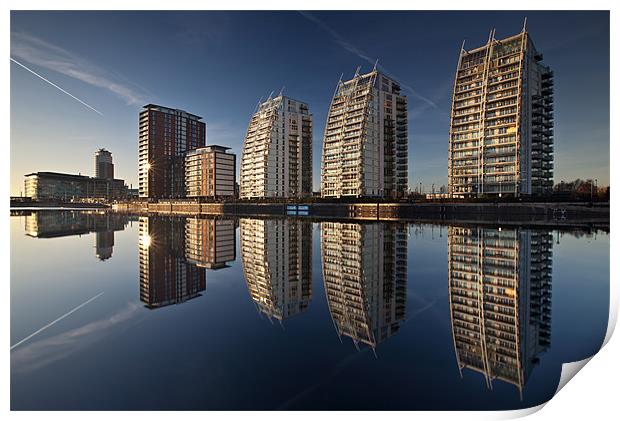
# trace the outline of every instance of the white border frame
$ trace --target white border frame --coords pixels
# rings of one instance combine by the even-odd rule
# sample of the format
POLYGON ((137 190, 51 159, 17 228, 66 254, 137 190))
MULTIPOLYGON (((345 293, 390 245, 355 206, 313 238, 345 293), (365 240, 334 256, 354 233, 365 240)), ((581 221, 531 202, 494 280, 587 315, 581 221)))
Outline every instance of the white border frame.
MULTIPOLYGON (((450 421, 456 417, 466 419, 499 419, 520 417, 536 412, 534 417, 601 418, 609 414, 617 413, 617 395, 615 382, 620 372, 619 365, 620 346, 617 339, 610 340, 617 320, 618 300, 618 261, 613 258, 618 250, 617 242, 612 235, 610 244, 610 319, 604 347, 593 358, 588 359, 590 368, 581 373, 547 404, 538 407, 516 411, 462 412, 387 412, 378 414, 371 412, 297 412, 293 415, 286 412, 213 412, 206 414, 199 412, 116 412, 113 416, 125 419, 146 416, 156 419, 167 419, 180 416, 203 420, 205 416, 226 420, 250 417, 260 420, 284 419, 293 416, 304 421, 314 421, 315 417, 341 418, 354 416, 369 420, 378 417, 420 417, 450 421), (544 406, 544 410, 537 413, 544 406)), ((2 104, 6 144, 10 145, 10 96, 6 94, 10 89, 10 29, 10 10, 135 10, 147 5, 149 10, 198 10, 202 9, 221 10, 343 10, 370 10, 379 6, 384 10, 514 10, 515 3, 480 0, 465 2, 454 0, 415 3, 403 0, 379 3, 371 0, 342 0, 337 3, 324 0, 302 0, 294 3, 295 9, 290 1, 270 0, 260 2, 261 9, 255 8, 258 3, 245 0, 230 0, 224 3, 178 0, 174 2, 155 0, 144 3, 117 0, 82 2, 75 0, 63 0, 52 3, 40 0, 4 1, 7 9, 2 16, 5 59, 5 65, 2 69, 4 84, 5 99, 2 104)), ((591 0, 587 2, 569 0, 560 2, 523 0, 518 4, 522 10, 610 10, 610 61, 611 65, 610 78, 610 121, 619 121, 616 104, 620 94, 617 83, 618 57, 618 2, 591 0)), ((5 343, 2 368, 2 392, 5 412, 10 410, 10 337, 8 333, 10 316, 10 279, 9 217, 1 226, 4 241, 2 245, 5 278, 2 284, 5 300, 4 310, 2 314, 5 343)), ((10 412, 11 417, 22 419, 43 416, 53 420, 82 419, 86 416, 96 419, 106 419, 111 415, 104 412, 91 412, 86 415, 81 412, 10 412)), ((0 158, 7 178, 2 188, 5 199, 9 196, 10 164, 10 154, 4 153, 0 158)), ((611 141, 617 131, 615 125, 610 126, 610 156, 618 156, 618 145, 611 141)), ((610 186, 618 180, 618 167, 611 165, 610 186)), ((615 195, 612 195, 611 226, 617 214, 615 195)))

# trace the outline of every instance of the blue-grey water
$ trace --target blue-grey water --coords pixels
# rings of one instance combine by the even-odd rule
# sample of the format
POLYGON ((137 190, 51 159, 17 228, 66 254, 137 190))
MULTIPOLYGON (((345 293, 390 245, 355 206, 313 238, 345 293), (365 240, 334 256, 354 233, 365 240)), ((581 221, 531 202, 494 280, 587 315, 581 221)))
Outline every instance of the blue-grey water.
POLYGON ((24 211, 11 217, 11 408, 15 410, 58 409, 108 410, 209 409, 238 410, 307 409, 513 409, 538 405, 554 396, 563 363, 583 359, 597 352, 606 333, 609 305, 609 233, 591 229, 544 230, 515 226, 429 225, 390 222, 310 221, 303 219, 141 217, 85 211, 24 211))

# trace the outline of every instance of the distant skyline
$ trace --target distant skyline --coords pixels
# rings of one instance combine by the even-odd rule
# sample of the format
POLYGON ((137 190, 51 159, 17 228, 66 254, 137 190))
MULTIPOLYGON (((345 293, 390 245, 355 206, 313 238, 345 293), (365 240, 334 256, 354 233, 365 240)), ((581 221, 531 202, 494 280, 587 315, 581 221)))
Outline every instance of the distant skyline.
POLYGON ((146 12, 37 12, 11 11, 11 80, 11 195, 23 193, 24 174, 39 171, 54 171, 92 175, 94 151, 102 147, 112 151, 116 176, 137 187, 138 114, 143 105, 151 103, 177 108, 202 116, 207 125, 207 144, 229 145, 240 161, 243 139, 251 115, 259 99, 284 88, 285 95, 308 103, 314 118, 313 157, 313 190, 320 188, 320 165, 324 126, 329 104, 340 75, 350 79, 358 66, 367 72, 378 58, 380 69, 399 81, 409 101, 409 188, 414 189, 421 181, 426 189, 447 184, 447 156, 450 102, 459 50, 464 38, 466 50, 485 44, 490 30, 496 28, 496 39, 519 33, 527 15, 530 37, 555 73, 555 182, 597 177, 599 186, 609 185, 609 12, 446 12, 314 12, 146 12))

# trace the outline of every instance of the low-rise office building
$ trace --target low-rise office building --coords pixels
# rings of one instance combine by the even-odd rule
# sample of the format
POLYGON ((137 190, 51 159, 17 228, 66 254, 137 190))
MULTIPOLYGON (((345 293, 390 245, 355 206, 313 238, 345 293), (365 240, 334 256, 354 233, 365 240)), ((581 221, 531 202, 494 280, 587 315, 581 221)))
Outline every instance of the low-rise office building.
POLYGON ((187 197, 234 197, 235 187, 236 155, 227 151, 231 148, 217 145, 211 145, 205 147, 196 149, 188 152, 185 158, 185 180, 187 197))
POLYGON ((37 172, 25 175, 25 195, 35 200, 46 200, 79 201, 91 199, 96 200, 106 200, 121 199, 127 196, 127 187, 122 179, 106 179, 87 176, 53 172, 37 172))

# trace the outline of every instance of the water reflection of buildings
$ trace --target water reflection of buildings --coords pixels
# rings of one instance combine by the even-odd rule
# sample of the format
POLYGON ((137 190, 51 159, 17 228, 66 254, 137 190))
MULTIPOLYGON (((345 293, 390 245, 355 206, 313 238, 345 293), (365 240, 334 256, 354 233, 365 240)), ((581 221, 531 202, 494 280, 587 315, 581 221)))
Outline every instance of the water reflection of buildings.
POLYGON ((112 257, 114 244, 114 237, 115 239, 114 231, 105 231, 101 232, 96 232, 95 237, 95 252, 98 259, 103 261, 108 259, 112 257))
POLYGON ((290 219, 240 219, 241 258, 244 274, 250 295, 260 312, 281 321, 294 315, 301 313, 307 309, 312 297, 312 226, 310 222, 290 219))
POLYGON ((107 260, 112 256, 114 244, 115 231, 123 230, 130 219, 127 215, 98 211, 33 211, 25 215, 25 231, 28 236, 39 238, 53 238, 66 236, 81 235, 95 232, 95 255, 101 260, 107 260))
POLYGON ((407 225, 398 223, 376 223, 370 224, 323 222, 321 226, 321 244, 323 267, 323 278, 331 316, 338 334, 351 337, 357 347, 360 342, 368 345, 374 349, 378 344, 397 333, 406 313, 407 269, 407 225))
POLYGON ((228 263, 232 262, 236 259, 235 220, 231 219, 187 218, 185 233, 185 254, 187 261, 202 267, 213 270, 228 267, 228 263))
POLYGON ((139 224, 140 273, 140 298, 148 308, 157 308, 173 304, 178 304, 199 296, 206 290, 206 271, 224 268, 236 258, 235 219, 167 217, 150 216, 140 217, 139 224))
POLYGON ((181 303, 201 295, 200 293, 206 289, 206 276, 205 269, 188 262, 185 256, 186 218, 170 217, 149 216, 139 218, 139 255, 140 277, 140 299, 149 308, 157 308, 173 304, 181 303))
POLYGON ((552 235, 527 229, 500 229, 448 227, 449 271, 449 292, 453 339, 459 371, 466 368, 482 373, 490 389, 495 378, 514 385, 521 392, 540 354, 549 347, 551 331, 551 271, 552 235))

